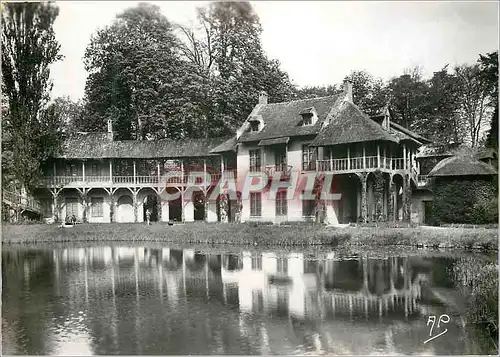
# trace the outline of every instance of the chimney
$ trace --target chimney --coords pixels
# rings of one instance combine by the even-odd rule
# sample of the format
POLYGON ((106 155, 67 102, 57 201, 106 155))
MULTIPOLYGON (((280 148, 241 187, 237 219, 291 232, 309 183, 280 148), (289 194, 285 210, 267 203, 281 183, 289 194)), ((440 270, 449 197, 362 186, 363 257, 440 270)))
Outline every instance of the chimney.
POLYGON ((261 91, 260 93, 259 91, 259 100, 258 104, 262 104, 264 105, 268 104, 268 95, 265 91, 261 91))
POLYGON ((353 101, 353 96, 352 81, 348 79, 345 79, 343 85, 344 83, 344 92, 346 100, 352 103, 353 101))
POLYGON ((107 135, 109 140, 112 141, 113 141, 113 133, 112 124, 112 120, 110 117, 107 122, 107 135))

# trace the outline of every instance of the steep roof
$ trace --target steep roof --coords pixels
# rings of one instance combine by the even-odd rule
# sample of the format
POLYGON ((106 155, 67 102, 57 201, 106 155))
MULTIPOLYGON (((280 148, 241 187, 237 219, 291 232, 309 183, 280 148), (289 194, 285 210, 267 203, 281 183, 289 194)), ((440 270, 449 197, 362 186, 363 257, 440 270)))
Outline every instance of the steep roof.
POLYGON ((72 136, 64 142, 62 153, 56 157, 60 158, 75 159, 94 158, 98 159, 103 158, 171 158, 209 156, 209 151, 225 140, 221 138, 173 140, 168 139, 156 140, 134 140, 112 141, 108 138, 106 133, 79 133, 72 136))
POLYGON ((235 152, 237 147, 237 140, 236 136, 235 136, 223 142, 222 143, 211 150, 210 153, 214 154, 227 152, 231 151, 235 152))
POLYGON ((390 141, 398 143, 398 139, 389 134, 389 132, 384 129, 367 115, 361 111, 358 107, 349 101, 345 101, 338 112, 334 116, 326 127, 321 130, 321 131, 313 141, 310 146, 322 146, 380 140, 390 141))
POLYGON ((461 176, 495 175, 498 174, 493 167, 470 156, 451 156, 453 157, 446 158, 440 161, 431 171, 427 176, 434 177, 461 176))
POLYGON ((404 134, 408 137, 409 140, 414 140, 418 142, 419 143, 431 143, 432 141, 408 129, 392 121, 390 123, 390 127, 395 130, 404 134))
POLYGON ((332 109, 341 104, 345 94, 339 95, 277 103, 263 105, 252 115, 261 115, 265 125, 261 131, 257 132, 243 132, 239 139, 238 142, 247 142, 280 137, 286 137, 314 135, 319 132, 322 124, 332 109), (307 109, 312 112, 312 107, 316 111, 318 118, 317 122, 313 125, 309 126, 301 126, 302 118, 300 113, 307 109))

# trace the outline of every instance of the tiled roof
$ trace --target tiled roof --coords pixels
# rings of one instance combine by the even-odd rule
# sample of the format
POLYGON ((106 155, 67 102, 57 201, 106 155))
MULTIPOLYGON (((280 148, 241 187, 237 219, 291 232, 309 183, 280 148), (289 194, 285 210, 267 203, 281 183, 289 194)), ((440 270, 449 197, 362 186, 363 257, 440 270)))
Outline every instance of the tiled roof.
POLYGON ((432 169, 428 176, 433 177, 460 176, 494 175, 498 174, 493 167, 470 156, 453 156, 442 160, 432 169))
POLYGON ((340 106, 345 95, 341 95, 315 98, 263 105, 260 108, 254 115, 261 115, 265 125, 261 131, 257 132, 245 132, 239 137, 239 142, 246 142, 288 136, 288 137, 299 136, 314 135, 319 132, 322 124, 334 106, 340 106), (315 125, 307 126, 301 126, 300 124, 303 118, 300 114, 303 110, 313 107, 317 114, 318 119, 315 125))
POLYGON ((234 136, 223 142, 222 143, 211 150, 210 153, 214 154, 232 151, 236 152, 237 145, 237 141, 236 136, 234 136))
POLYGON ((411 140, 412 139, 417 141, 422 144, 427 143, 431 143, 431 141, 420 135, 398 124, 391 121, 390 124, 391 128, 404 134, 411 140))
POLYGON ((168 158, 191 157, 210 156, 210 150, 221 144, 225 140, 220 138, 172 140, 167 139, 157 140, 143 140, 137 141, 133 140, 117 141, 112 141, 108 138, 106 133, 79 133, 72 136, 65 141, 62 152, 58 157, 63 158, 73 159, 93 158, 168 158))
POLYGON ((286 144, 289 142, 290 138, 291 137, 282 137, 280 138, 269 139, 261 140, 258 145, 259 146, 267 146, 279 144, 286 144))
POLYGON ((389 134, 389 132, 384 129, 364 113, 353 103, 346 101, 342 105, 339 111, 334 116, 326 127, 321 130, 321 131, 313 141, 310 146, 324 146, 351 143, 380 140, 390 141, 398 143, 398 139, 389 134))

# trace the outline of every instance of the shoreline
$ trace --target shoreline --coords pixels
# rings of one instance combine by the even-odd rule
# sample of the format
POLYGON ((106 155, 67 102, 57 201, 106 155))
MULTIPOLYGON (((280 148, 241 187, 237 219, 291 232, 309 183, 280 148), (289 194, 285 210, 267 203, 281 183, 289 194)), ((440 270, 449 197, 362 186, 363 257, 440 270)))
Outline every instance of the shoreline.
POLYGON ((420 226, 416 227, 352 227, 338 228, 315 224, 297 224, 285 226, 253 224, 249 223, 230 224, 195 222, 196 223, 176 224, 170 226, 160 223, 148 225, 141 223, 125 223, 79 224, 70 228, 62 228, 56 225, 37 224, 25 225, 2 225, 2 245, 80 242, 130 242, 188 244, 247 247, 293 247, 297 248, 310 247, 369 247, 376 248, 385 247, 445 249, 455 249, 481 251, 498 251, 498 228, 465 228, 420 226))

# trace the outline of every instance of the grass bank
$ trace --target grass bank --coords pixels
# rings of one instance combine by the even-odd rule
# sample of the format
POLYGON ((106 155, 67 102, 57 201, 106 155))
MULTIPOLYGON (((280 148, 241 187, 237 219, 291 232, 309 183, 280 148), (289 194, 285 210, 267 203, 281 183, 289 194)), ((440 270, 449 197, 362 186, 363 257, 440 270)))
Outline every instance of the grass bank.
POLYGON ((449 248, 491 250, 498 250, 497 228, 451 228, 431 227, 395 228, 359 227, 337 228, 311 224, 299 224, 288 226, 282 226, 247 224, 225 224, 200 222, 169 226, 165 224, 153 224, 149 226, 142 224, 81 224, 71 228, 62 228, 52 225, 2 225, 2 240, 3 244, 54 242, 92 242, 105 241, 128 242, 166 242, 176 244, 222 244, 248 246, 367 246, 376 247, 383 246, 406 247, 449 248))

